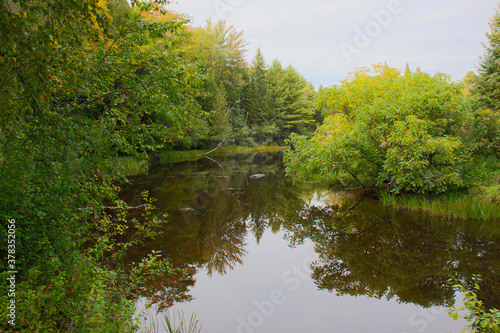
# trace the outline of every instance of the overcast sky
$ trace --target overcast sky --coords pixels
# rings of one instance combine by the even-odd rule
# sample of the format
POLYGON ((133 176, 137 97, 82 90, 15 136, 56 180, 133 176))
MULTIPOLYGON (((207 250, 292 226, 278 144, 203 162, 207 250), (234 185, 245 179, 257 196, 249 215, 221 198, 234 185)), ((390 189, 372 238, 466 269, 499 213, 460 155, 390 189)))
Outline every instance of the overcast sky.
POLYGON ((316 86, 328 86, 336 84, 355 68, 387 61, 390 67, 404 68, 407 62, 413 70, 419 65, 424 72, 434 73, 438 71, 451 75, 458 81, 470 70, 475 70, 479 57, 484 51, 482 44, 487 41, 485 34, 488 30, 488 22, 498 7, 498 0, 269 0, 180 0, 170 7, 178 12, 189 14, 195 26, 203 26, 208 18, 216 20, 223 19, 245 33, 245 39, 249 42, 247 58, 252 59, 259 46, 268 64, 277 58, 284 66, 292 65, 309 81, 316 86))

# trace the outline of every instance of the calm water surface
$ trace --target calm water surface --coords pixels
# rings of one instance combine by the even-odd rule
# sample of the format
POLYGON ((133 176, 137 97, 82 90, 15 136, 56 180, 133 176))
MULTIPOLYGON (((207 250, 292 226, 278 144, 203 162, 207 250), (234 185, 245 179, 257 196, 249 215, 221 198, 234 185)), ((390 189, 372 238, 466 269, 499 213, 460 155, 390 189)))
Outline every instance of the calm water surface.
POLYGON ((150 316, 154 317, 157 310, 182 310, 187 317, 195 313, 205 333, 356 332, 386 333, 437 332, 460 332, 465 322, 449 319, 446 307, 454 304, 457 297, 447 282, 450 275, 470 282, 472 274, 483 274, 480 297, 488 306, 500 308, 500 229, 497 223, 447 221, 388 209, 373 198, 363 198, 357 193, 294 183, 284 176, 281 154, 255 154, 208 158, 174 163, 165 161, 152 167, 147 175, 135 177, 122 196, 130 204, 139 204, 141 191, 148 189, 160 212, 169 213, 169 220, 160 237, 130 251, 128 261, 137 261, 154 249, 170 259, 175 270, 145 285, 138 308, 151 303, 150 316), (261 179, 250 179, 253 174, 265 174, 261 179))

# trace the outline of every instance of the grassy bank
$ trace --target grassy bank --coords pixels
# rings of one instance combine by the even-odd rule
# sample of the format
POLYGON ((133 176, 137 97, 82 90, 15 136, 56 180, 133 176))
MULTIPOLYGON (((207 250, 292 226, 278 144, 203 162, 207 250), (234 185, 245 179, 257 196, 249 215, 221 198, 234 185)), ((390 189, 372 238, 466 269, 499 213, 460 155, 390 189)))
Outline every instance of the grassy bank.
POLYGON ((113 160, 114 163, 118 171, 125 176, 132 176, 139 175, 147 173, 149 165, 148 166, 148 161, 144 159, 140 159, 136 157, 120 157, 113 160))
MULTIPOLYGON (((284 151, 287 147, 279 146, 261 146, 253 147, 231 146, 223 147, 212 152, 207 156, 221 156, 230 154, 241 153, 266 152, 275 152, 284 151)), ((176 159, 185 158, 189 159, 191 158, 195 159, 200 157, 200 155, 205 154, 211 150, 191 150, 189 151, 164 151, 160 153, 159 157, 161 160, 168 159, 176 159)))
POLYGON ((433 216, 442 216, 447 218, 489 220, 500 219, 500 162, 495 156, 479 157, 465 169, 468 190, 465 192, 449 192, 445 194, 437 195, 420 195, 416 194, 394 195, 380 191, 379 196, 380 200, 385 204, 400 209, 404 209, 424 212, 433 216))
POLYGON ((478 195, 470 193, 468 194, 447 194, 436 197, 432 197, 420 195, 403 195, 397 196, 386 193, 380 193, 379 197, 384 204, 400 209, 404 209, 424 212, 434 216, 441 216, 449 218, 462 219, 476 219, 487 220, 500 219, 500 202, 496 201, 488 200, 478 195))

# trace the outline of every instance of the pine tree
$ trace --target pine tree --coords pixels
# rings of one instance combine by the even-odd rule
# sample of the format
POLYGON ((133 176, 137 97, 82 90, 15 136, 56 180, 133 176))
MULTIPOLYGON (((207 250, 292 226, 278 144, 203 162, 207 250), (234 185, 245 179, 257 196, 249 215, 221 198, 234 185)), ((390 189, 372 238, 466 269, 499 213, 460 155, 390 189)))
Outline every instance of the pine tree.
POLYGON ((312 130, 315 121, 313 117, 315 113, 313 106, 314 94, 315 94, 314 87, 308 82, 291 66, 283 69, 280 62, 275 60, 269 69, 267 74, 272 104, 272 112, 282 133, 282 139, 288 137, 290 133, 294 132, 303 134, 312 130))
POLYGON ((249 121, 250 125, 264 125, 269 120, 269 107, 267 101, 267 96, 269 93, 269 88, 266 79, 266 74, 268 67, 259 48, 254 59, 252 60, 250 70, 249 68, 250 76, 247 110, 249 117, 249 121))
POLYGON ((405 75, 407 75, 411 74, 411 70, 409 66, 409 62, 408 64, 407 62, 405 70, 405 75))
POLYGON ((258 49, 255 58, 252 60, 250 69, 252 78, 253 78, 257 87, 258 97, 263 99, 267 93, 267 85, 265 77, 266 72, 268 67, 262 54, 259 47, 258 49))
POLYGON ((480 97, 480 103, 485 107, 492 108, 496 110, 500 110, 500 13, 497 8, 494 17, 489 21, 490 31, 486 35, 490 44, 485 46, 486 50, 484 55, 482 57, 479 66, 479 75, 477 79, 477 84, 475 91, 480 97))

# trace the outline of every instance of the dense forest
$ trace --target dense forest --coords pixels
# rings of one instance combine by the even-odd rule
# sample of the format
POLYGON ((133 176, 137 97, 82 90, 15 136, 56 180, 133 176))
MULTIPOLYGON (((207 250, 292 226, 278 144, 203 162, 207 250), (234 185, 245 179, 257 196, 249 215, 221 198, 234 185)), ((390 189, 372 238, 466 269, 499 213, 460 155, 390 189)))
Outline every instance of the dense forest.
POLYGON ((491 22, 490 45, 481 61, 479 75, 470 74, 461 82, 452 82, 447 75, 395 70, 385 65, 377 65, 372 72, 360 68, 342 83, 318 92, 295 68, 275 60, 268 64, 260 50, 248 64, 243 33, 225 22, 208 21, 204 27, 192 27, 187 17, 166 10, 168 1, 110 0, 1 0, 0 5, 0 129, 0 250, 2 255, 0 301, 13 306, 0 308, 0 330, 7 332, 130 332, 138 326, 133 316, 138 287, 169 269, 169 262, 156 253, 147 253, 139 263, 124 263, 125 250, 155 236, 169 217, 155 214, 153 199, 144 191, 142 204, 132 208, 118 198, 130 165, 166 150, 210 149, 223 145, 290 145, 286 158, 289 174, 296 178, 369 188, 383 185, 394 193, 422 192, 436 194, 474 187, 492 203, 500 197, 498 158, 500 151, 500 90, 498 77, 500 52, 500 14, 491 22))

